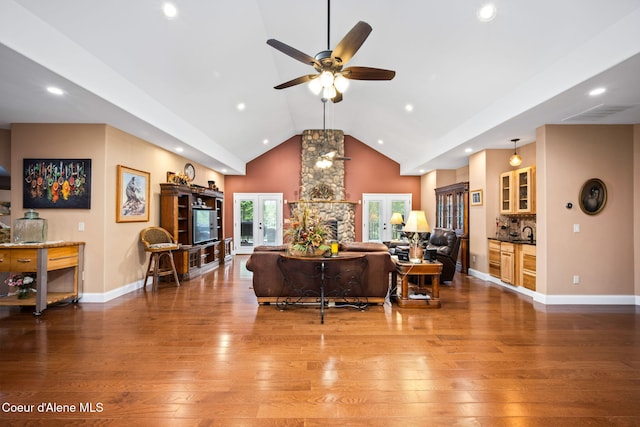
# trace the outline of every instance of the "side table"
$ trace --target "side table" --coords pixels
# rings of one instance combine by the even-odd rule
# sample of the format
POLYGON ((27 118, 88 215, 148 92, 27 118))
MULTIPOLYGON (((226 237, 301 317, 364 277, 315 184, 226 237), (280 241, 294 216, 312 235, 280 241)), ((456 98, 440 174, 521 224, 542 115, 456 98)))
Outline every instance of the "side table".
POLYGON ((441 262, 437 261, 424 261, 421 263, 413 263, 400 261, 393 257, 396 267, 392 274, 392 284, 397 284, 398 274, 401 278, 401 283, 400 294, 397 298, 398 306, 404 308, 440 308, 441 306, 439 295, 439 280, 443 266, 441 262), (409 293, 409 276, 431 276, 431 293, 428 298, 420 299, 411 299, 409 293))
MULTIPOLYGON (((303 257, 281 254, 277 263, 284 277, 283 289, 284 293, 276 304, 282 311, 287 305, 299 303, 306 297, 316 297, 321 310, 321 323, 324 323, 324 310, 327 303, 327 296, 334 298, 348 298, 352 287, 359 286, 362 280, 362 274, 367 265, 367 261, 364 254, 344 254, 334 257, 303 257), (326 288, 330 283, 335 288, 330 295, 326 295, 326 288)), ((366 302, 361 306, 366 308, 366 302)))

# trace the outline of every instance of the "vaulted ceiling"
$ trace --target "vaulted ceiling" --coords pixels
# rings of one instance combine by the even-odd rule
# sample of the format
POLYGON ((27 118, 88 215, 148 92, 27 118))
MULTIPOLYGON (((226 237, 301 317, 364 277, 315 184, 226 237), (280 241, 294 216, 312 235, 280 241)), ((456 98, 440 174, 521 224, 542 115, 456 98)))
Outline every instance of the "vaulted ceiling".
MULTIPOLYGON (((312 56, 327 48, 327 4, 325 0, 238 0, 230 1, 172 0, 179 12, 173 20, 164 16, 162 0, 3 0, 0 4, 0 127, 9 128, 11 123, 107 123, 172 151, 182 146, 184 156, 223 173, 243 174, 246 163, 296 134, 323 126, 323 103, 303 85, 275 91, 274 86, 314 70, 265 44, 272 37, 312 56), (45 90, 49 86, 59 87, 65 94, 56 97, 45 90)), ((386 0, 337 0, 331 6, 330 45, 332 49, 358 21, 367 21, 374 30, 348 65, 393 69, 397 74, 392 81, 352 81, 341 103, 327 103, 326 127, 340 129, 400 163, 402 174, 420 174, 436 168, 457 168, 467 163, 469 153, 488 148, 514 148, 510 140, 519 137, 522 145, 534 141, 536 126, 552 123, 640 123, 640 0, 494 0, 498 13, 489 23, 476 19, 480 1, 386 0), (601 96, 588 95, 596 87, 607 88, 601 96)))

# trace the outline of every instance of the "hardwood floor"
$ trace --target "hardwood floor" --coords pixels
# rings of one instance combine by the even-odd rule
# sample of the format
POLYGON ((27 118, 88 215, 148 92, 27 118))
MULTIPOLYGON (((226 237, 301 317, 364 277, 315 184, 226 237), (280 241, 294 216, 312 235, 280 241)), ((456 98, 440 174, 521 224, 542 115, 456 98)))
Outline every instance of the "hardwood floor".
POLYGON ((363 312, 344 308, 327 309, 324 325, 320 325, 318 308, 302 307, 281 312, 272 306, 257 306, 249 274, 243 267, 247 256, 237 256, 232 263, 178 288, 164 282, 157 293, 139 290, 105 304, 85 304, 49 307, 40 319, 17 307, 0 307, 0 425, 254 426, 636 426, 640 424, 640 316, 634 307, 547 307, 532 303, 528 298, 474 278, 463 277, 459 272, 452 286, 441 286, 442 309, 436 310, 399 309, 395 306, 374 306, 363 312))

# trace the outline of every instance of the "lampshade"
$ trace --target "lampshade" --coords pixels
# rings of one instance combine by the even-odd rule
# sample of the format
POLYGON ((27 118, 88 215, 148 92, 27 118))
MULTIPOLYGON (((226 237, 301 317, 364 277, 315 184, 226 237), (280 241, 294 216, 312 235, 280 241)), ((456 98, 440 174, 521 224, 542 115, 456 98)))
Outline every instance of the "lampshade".
POLYGON ((349 85, 349 81, 345 76, 340 73, 335 73, 331 71, 325 70, 318 76, 312 78, 308 85, 309 89, 316 95, 320 95, 324 103, 327 100, 335 98, 338 93, 342 93, 346 91, 349 85))
POLYGON ((323 88, 321 83, 320 78, 316 77, 310 81, 308 86, 311 91, 316 95, 320 94, 323 88))
POLYGON ((337 91, 341 92, 339 93, 344 93, 347 89, 349 85, 349 80, 341 74, 337 74, 335 77, 334 81, 334 85, 337 91))
POLYGON ((390 220, 390 224, 397 225, 398 225, 403 223, 403 219, 401 213, 397 212, 394 212, 390 220))
POLYGON ((323 88, 328 88, 332 86, 334 82, 334 76, 332 72, 328 71, 323 71, 320 76, 319 78, 323 88))
POLYGON ((408 219, 403 229, 404 232, 424 233, 430 231, 430 228, 424 211, 414 211, 412 210, 409 215, 408 219))

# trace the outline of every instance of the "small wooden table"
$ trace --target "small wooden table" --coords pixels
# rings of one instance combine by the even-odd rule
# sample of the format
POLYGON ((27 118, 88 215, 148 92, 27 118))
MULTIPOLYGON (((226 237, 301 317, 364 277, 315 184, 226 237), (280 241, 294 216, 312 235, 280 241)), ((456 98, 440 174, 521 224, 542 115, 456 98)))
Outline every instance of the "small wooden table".
POLYGON ((439 295, 439 279, 443 266, 441 262, 437 261, 425 261, 418 263, 403 262, 393 258, 396 267, 392 274, 392 284, 397 284, 397 276, 401 275, 401 284, 400 293, 397 297, 398 306, 404 308, 440 308, 441 306, 439 295), (431 293, 428 298, 420 299, 412 299, 409 295, 409 284, 408 282, 409 276, 431 276, 431 293))
POLYGON ((24 300, 17 299, 16 296, 0 298, 0 306, 35 306, 34 316, 40 316, 47 305, 71 298, 76 303, 79 299, 79 291, 83 290, 84 274, 84 242, 72 242, 61 241, 57 242, 15 244, 0 244, 0 272, 29 273, 36 273, 36 294, 24 300))

